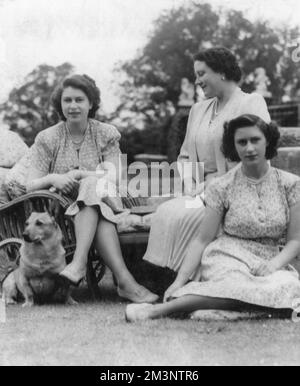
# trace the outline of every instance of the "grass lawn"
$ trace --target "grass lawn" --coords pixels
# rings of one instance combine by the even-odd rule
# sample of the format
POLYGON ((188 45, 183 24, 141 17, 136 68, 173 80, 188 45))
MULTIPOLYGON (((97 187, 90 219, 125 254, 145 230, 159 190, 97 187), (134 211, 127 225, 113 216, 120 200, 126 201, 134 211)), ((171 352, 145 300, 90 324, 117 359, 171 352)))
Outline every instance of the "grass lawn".
POLYGON ((19 306, 10 306, 7 310, 7 322, 0 325, 1 346, 0 365, 95 365, 99 366, 116 365, 286 365, 300 365, 300 325, 289 320, 254 320, 234 322, 203 322, 187 320, 170 319, 151 321, 135 324, 127 324, 124 319, 124 310, 126 303, 120 301, 116 294, 109 274, 107 274, 102 285, 103 300, 96 302, 90 302, 86 288, 76 289, 74 296, 79 302, 78 306, 51 305, 37 306, 30 309, 24 309, 19 306))

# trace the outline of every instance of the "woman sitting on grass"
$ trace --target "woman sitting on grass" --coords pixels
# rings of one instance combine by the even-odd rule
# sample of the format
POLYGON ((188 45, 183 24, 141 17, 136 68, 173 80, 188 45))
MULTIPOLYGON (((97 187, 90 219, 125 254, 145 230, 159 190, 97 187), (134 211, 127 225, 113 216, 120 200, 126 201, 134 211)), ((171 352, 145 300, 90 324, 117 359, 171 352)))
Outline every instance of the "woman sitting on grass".
POLYGON ((300 298, 300 286, 299 275, 289 264, 300 252, 300 177, 271 167, 268 161, 276 155, 277 143, 280 135, 277 126, 273 123, 268 124, 255 115, 246 114, 232 120, 224 125, 223 152, 226 158, 232 161, 241 161, 240 165, 221 177, 212 182, 205 192, 205 202, 206 206, 204 219, 200 226, 198 239, 193 242, 173 284, 165 292, 163 304, 155 304, 129 305, 126 310, 126 317, 128 321, 157 318, 180 312, 190 313, 196 310, 212 309, 225 310, 269 309, 293 309, 293 301, 300 298), (189 281, 201 263, 201 281, 189 281), (222 231, 218 233, 221 223, 222 231), (279 248, 284 243, 284 249, 279 248))

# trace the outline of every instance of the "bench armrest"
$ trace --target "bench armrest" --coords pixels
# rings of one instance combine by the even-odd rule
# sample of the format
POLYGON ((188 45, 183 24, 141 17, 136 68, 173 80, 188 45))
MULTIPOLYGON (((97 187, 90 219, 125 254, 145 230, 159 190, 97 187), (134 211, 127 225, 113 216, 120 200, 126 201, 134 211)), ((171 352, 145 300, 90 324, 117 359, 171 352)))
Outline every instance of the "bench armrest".
POLYGON ((34 192, 28 193, 19 197, 0 206, 0 213, 9 209, 13 207, 17 204, 19 204, 32 199, 44 198, 49 199, 57 200, 64 209, 66 209, 72 202, 71 200, 65 197, 63 197, 59 194, 50 192, 49 190, 39 190, 34 192))

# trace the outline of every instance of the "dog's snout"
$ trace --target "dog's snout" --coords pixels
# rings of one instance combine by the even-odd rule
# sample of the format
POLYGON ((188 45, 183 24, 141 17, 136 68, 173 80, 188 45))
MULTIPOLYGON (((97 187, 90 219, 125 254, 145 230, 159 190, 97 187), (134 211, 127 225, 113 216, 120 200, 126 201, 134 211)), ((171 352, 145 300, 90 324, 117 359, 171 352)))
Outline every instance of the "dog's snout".
POLYGON ((27 242, 32 242, 32 241, 28 233, 29 232, 23 232, 23 239, 27 242))

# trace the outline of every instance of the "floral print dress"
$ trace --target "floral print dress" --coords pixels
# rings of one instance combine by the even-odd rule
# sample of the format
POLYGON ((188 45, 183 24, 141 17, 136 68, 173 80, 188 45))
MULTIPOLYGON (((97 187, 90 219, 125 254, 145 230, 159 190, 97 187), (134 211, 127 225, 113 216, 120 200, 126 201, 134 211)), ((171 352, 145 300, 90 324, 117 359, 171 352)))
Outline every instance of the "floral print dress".
MULTIPOLYGON (((98 120, 89 119, 87 130, 85 134, 84 139, 80 147, 77 146, 73 143, 65 123, 61 122, 56 125, 44 130, 38 134, 32 147, 30 153, 30 167, 36 169, 44 175, 52 173, 63 174, 75 169, 90 171, 96 171, 97 167, 104 161, 108 161, 114 163, 118 171, 120 165, 119 160, 120 150, 119 146, 120 134, 114 126, 97 121, 98 120)), ((66 214, 71 216, 75 216, 83 205, 92 206, 98 206, 104 218, 114 223, 118 224, 123 217, 127 215, 129 211, 124 209, 121 213, 116 213, 100 198, 96 190, 98 179, 97 177, 87 177, 81 180, 78 194, 76 194, 74 203, 67 209, 66 214)))
POLYGON ((300 178, 292 174, 270 167, 269 171, 258 183, 247 178, 243 173, 241 167, 238 167, 212 182, 205 193, 205 201, 206 205, 223 215, 223 227, 221 232, 215 240, 209 244, 203 253, 201 264, 201 277, 200 282, 192 281, 174 293, 174 297, 178 297, 191 294, 220 298, 234 299, 250 304, 273 308, 293 308, 293 302, 300 297, 300 285, 299 276, 296 270, 290 266, 284 268, 264 277, 253 276, 251 272, 263 261, 268 261, 276 256, 280 250, 280 246, 286 242, 287 232, 291 210, 294 205, 300 202, 300 178))

